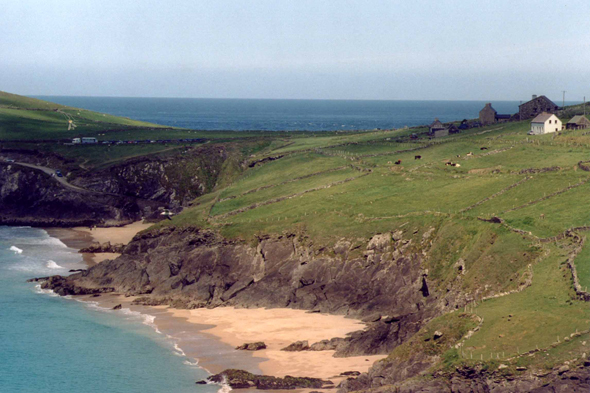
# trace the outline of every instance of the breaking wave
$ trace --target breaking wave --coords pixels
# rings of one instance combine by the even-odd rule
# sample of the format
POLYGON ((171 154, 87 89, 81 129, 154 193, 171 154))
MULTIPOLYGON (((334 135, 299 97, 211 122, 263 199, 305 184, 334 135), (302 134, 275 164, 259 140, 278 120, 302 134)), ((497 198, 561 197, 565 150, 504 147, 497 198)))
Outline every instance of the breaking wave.
POLYGON ((15 254, 22 254, 23 250, 15 246, 12 246, 8 249, 11 251, 15 252, 15 254))
POLYGON ((226 378, 227 377, 223 376, 223 379, 220 385, 221 385, 220 390, 219 388, 218 393, 228 393, 233 390, 232 389, 228 383, 226 378))
POLYGON ((52 290, 50 289, 43 289, 41 288, 41 284, 37 284, 36 286, 35 284, 35 291, 36 293, 48 295, 54 297, 58 297, 59 295, 52 290))
POLYGON ((52 269, 62 269, 63 267, 59 265, 54 261, 52 260, 48 260, 50 261, 47 261, 46 267, 52 269))

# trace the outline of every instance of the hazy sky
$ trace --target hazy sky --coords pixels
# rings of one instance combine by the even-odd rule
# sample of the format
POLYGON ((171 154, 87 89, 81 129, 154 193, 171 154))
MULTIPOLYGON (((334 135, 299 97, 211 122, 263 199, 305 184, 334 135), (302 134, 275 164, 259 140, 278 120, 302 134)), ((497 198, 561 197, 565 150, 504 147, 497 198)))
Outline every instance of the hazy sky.
POLYGON ((0 0, 0 90, 30 95, 144 96, 155 97, 380 99, 443 99, 526 100, 533 94, 544 94, 556 101, 562 100, 562 90, 567 90, 566 100, 577 101, 590 94, 590 15, 588 0, 495 0, 398 0, 294 0, 0 0))

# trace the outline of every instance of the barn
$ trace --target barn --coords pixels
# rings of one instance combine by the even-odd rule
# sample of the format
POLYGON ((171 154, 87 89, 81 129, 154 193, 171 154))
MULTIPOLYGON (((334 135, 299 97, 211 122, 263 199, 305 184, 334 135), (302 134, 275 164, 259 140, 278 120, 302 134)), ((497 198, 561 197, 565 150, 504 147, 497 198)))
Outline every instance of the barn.
POLYGON ((571 120, 570 119, 566 125, 566 129, 578 130, 579 129, 585 129, 590 127, 590 120, 583 115, 576 115, 578 116, 574 116, 571 120))
POLYGON ((531 123, 531 129, 529 134, 534 135, 538 135, 556 132, 562 129, 562 123, 556 115, 549 113, 543 113, 540 114, 533 119, 531 123))
POLYGON ((539 96, 533 95, 531 100, 523 104, 519 105, 519 116, 520 120, 525 120, 536 116, 544 112, 549 113, 555 113, 558 111, 559 107, 544 95, 539 96))

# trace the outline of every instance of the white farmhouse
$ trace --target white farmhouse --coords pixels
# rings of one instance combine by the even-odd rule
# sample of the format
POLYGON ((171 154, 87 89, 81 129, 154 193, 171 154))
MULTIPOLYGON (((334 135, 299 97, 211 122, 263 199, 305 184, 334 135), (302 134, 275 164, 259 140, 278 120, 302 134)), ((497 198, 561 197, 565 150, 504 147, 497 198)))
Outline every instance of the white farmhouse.
POLYGON ((534 118, 531 123, 531 129, 529 133, 533 135, 537 135, 556 132, 562 130, 562 123, 560 119, 554 114, 543 112, 534 118))

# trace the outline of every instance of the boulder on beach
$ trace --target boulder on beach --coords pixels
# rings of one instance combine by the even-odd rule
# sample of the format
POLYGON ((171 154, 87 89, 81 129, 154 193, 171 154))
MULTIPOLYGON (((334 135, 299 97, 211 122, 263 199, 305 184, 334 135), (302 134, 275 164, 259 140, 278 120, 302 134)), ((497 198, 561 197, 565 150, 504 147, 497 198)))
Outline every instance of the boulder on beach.
POLYGON ((240 389, 255 388, 263 390, 292 389, 304 388, 311 389, 317 389, 335 386, 333 382, 316 378, 286 376, 281 378, 270 376, 252 374, 246 371, 233 369, 228 369, 218 374, 208 377, 206 381, 198 381, 197 384, 207 383, 207 381, 215 383, 227 383, 233 389, 240 389))
POLYGON ((297 341, 291 344, 286 347, 281 349, 281 351, 288 351, 293 352, 302 351, 306 351, 310 349, 309 343, 306 339, 305 341, 297 341))
POLYGON ((241 345, 236 347, 236 350, 242 350, 255 351, 264 349, 268 348, 264 342, 255 342, 253 343, 245 343, 241 345))

